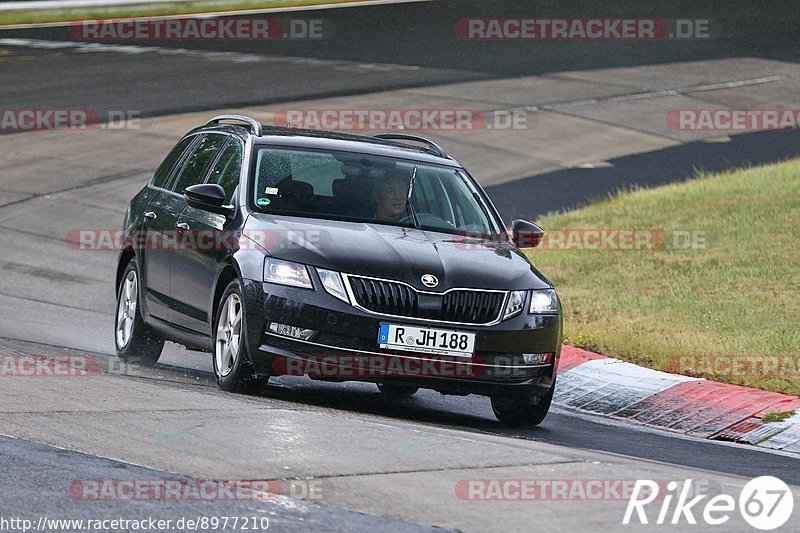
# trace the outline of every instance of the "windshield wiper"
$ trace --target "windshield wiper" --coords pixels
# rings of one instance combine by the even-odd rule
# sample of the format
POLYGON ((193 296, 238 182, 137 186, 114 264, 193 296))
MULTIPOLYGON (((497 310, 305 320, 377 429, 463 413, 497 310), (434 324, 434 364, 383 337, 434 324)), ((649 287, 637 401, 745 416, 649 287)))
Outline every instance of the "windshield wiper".
POLYGON ((420 225, 419 220, 416 213, 411 200, 413 192, 416 177, 418 169, 418 165, 415 165, 411 176, 410 181, 409 188, 407 196, 407 208, 410 211, 415 228, 419 229, 420 225))

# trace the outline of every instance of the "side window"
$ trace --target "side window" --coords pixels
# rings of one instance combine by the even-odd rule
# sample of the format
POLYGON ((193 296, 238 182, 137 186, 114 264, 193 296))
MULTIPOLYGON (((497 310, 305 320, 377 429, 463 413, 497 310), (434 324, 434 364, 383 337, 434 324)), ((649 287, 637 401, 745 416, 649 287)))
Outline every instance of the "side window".
POLYGON ((195 140, 196 136, 191 136, 183 139, 176 145, 163 161, 156 171, 153 180, 154 187, 165 188, 173 169, 188 146, 195 140))
POLYGON ((235 189, 239 182, 242 162, 243 149, 241 144, 238 140, 232 139, 224 149, 210 173, 208 183, 215 183, 222 186, 226 194, 225 203, 230 204, 235 189))
POLYGON ((342 163, 334 158, 331 154, 320 152, 303 152, 295 150, 261 149, 257 166, 258 184, 258 189, 261 193, 269 187, 279 187, 287 181, 297 183, 301 182, 306 184, 307 190, 312 191, 314 195, 332 198, 333 194, 333 182, 345 177, 342 171, 342 163))
POLYGON ((208 134, 197 144, 193 152, 189 157, 174 184, 169 189, 180 194, 189 186, 203 182, 207 171, 216 154, 228 138, 224 135, 216 134, 208 134))

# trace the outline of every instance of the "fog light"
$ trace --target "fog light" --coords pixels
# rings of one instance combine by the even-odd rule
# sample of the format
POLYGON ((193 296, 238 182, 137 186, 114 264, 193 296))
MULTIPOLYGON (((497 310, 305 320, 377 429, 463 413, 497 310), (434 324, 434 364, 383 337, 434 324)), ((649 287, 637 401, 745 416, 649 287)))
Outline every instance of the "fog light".
POLYGON ((268 330, 279 335, 290 337, 302 340, 309 340, 317 333, 315 330, 299 328, 300 327, 283 324, 273 322, 268 325, 268 330))
POLYGON ((525 364, 530 365, 541 365, 550 363, 553 353, 522 353, 523 359, 525 364))

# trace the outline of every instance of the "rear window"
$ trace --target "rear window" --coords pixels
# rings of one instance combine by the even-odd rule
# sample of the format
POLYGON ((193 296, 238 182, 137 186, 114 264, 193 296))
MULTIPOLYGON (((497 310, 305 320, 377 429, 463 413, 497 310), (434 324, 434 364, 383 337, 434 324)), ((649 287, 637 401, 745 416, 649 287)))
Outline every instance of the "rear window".
POLYGON ((233 194, 239 182, 243 153, 243 148, 240 142, 236 139, 232 139, 224 149, 210 173, 208 182, 221 185, 225 191, 226 196, 225 203, 228 204, 232 201, 233 194))
POLYGON ((208 169, 217 153, 227 140, 227 136, 218 134, 208 134, 196 145, 192 153, 189 157, 175 182, 170 188, 172 191, 182 194, 187 187, 195 184, 202 183, 205 178, 208 169))
POLYGON ((165 188, 174 169, 189 145, 197 138, 194 135, 183 139, 174 147, 161 164, 156 171, 152 182, 155 187, 165 188))

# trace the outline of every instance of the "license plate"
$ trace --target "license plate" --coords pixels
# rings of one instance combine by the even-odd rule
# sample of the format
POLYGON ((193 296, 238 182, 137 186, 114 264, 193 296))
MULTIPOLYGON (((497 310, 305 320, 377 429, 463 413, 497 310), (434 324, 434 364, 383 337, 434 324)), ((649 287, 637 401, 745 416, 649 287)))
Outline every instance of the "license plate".
POLYGON ((385 323, 381 323, 379 328, 378 343, 381 348, 391 349, 414 352, 463 357, 471 357, 474 351, 475 333, 385 323))

